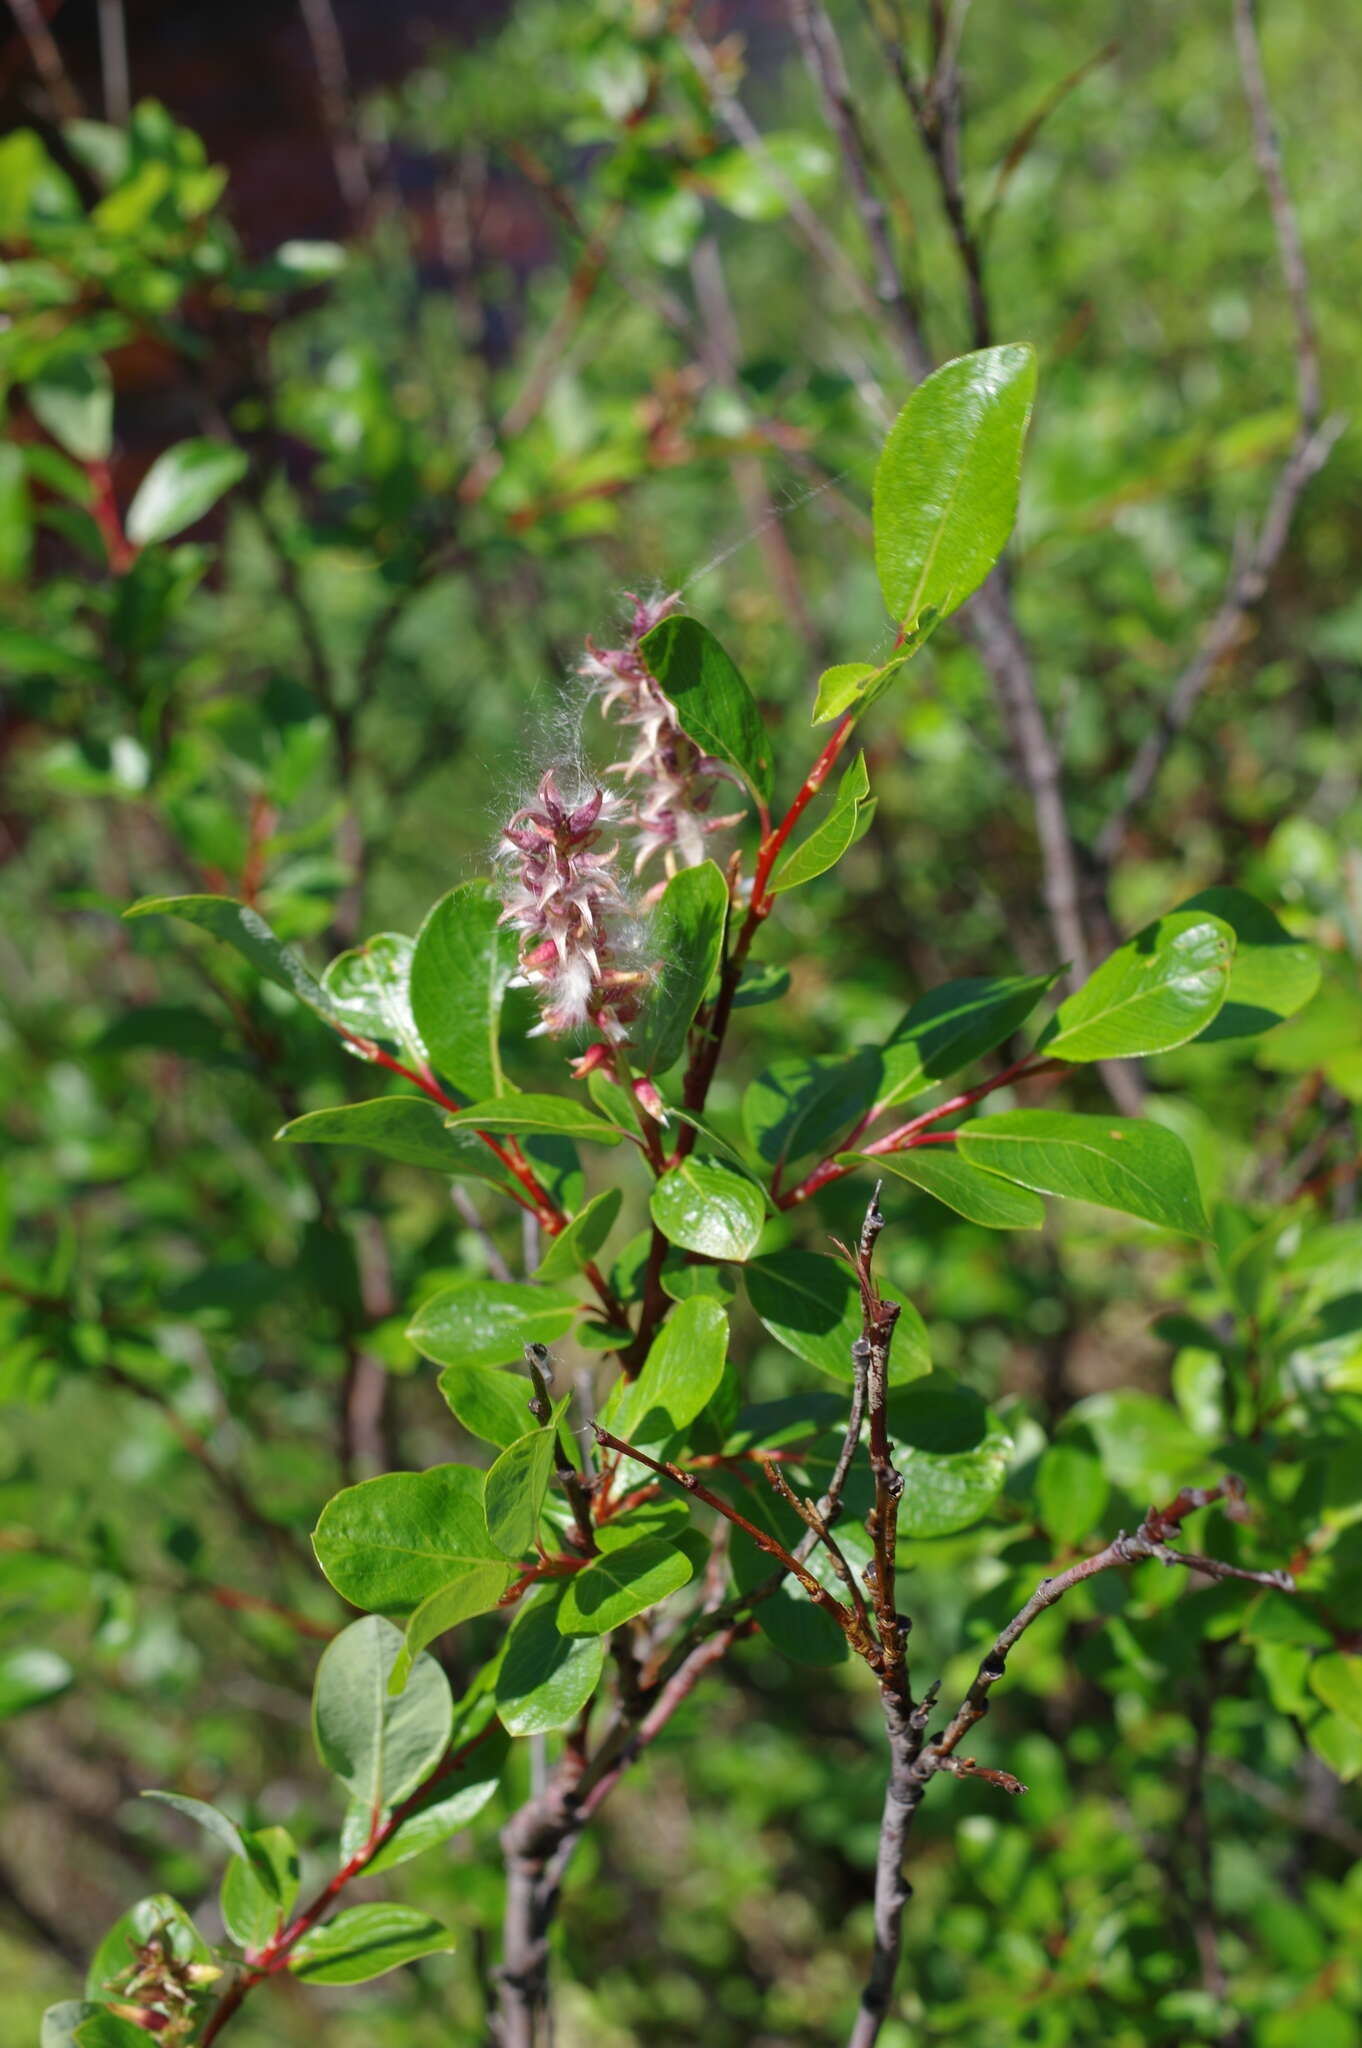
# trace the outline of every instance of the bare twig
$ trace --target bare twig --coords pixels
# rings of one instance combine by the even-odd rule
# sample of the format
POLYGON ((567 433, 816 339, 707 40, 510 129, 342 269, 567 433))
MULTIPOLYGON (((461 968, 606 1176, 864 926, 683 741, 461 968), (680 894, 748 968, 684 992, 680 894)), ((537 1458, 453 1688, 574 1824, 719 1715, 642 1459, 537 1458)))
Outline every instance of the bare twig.
POLYGON ((39 0, 9 0, 10 8, 33 63, 59 118, 66 120, 81 118, 83 110, 81 99, 67 71, 58 46, 49 28, 39 0))
POLYGON ((1298 418, 1294 437, 1257 534, 1231 572, 1227 589, 1192 659, 1172 686, 1153 729, 1147 734, 1128 769, 1119 805, 1099 835, 1096 852, 1107 865, 1121 852, 1135 814, 1149 797, 1175 739, 1186 727, 1204 691, 1237 650, 1251 616, 1265 596, 1271 576, 1287 544, 1298 502, 1311 479, 1322 468, 1345 423, 1341 418, 1321 419, 1322 395, 1317 341, 1310 303, 1310 282, 1298 222, 1286 182, 1257 36, 1254 0, 1234 0, 1235 41, 1252 130, 1254 153, 1271 212, 1279 264, 1293 316, 1298 418))
POLYGON ((357 215, 368 205, 372 188, 362 143, 354 132, 349 75, 343 39, 331 0, 298 0, 317 69, 322 112, 341 196, 350 212, 357 215))
POLYGON ((126 126, 131 113, 131 94, 126 22, 123 0, 98 0, 98 14, 103 100, 106 121, 117 126, 126 126))

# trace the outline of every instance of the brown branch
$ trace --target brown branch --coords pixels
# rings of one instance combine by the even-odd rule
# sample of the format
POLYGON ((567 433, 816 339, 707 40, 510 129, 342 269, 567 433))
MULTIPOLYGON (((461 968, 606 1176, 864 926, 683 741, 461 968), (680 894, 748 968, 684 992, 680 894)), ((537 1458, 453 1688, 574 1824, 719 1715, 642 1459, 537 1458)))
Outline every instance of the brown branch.
POLYGON ((321 106, 338 185, 346 206, 353 215, 361 213, 370 200, 372 190, 363 145, 354 131, 349 74, 343 39, 331 0, 299 0, 318 78, 321 106))
POLYGON ((1296 214, 1288 190, 1257 37, 1254 0, 1234 0, 1234 29, 1241 76, 1252 128, 1254 155, 1270 207, 1279 265, 1293 317, 1298 419, 1294 437, 1257 534, 1231 572, 1227 589, 1194 655, 1169 692, 1154 727, 1138 749, 1127 772, 1120 802, 1099 836, 1096 852, 1108 866, 1121 851, 1136 813, 1150 795, 1174 741, 1186 727, 1204 691, 1237 650, 1250 618, 1265 596, 1272 573, 1286 547, 1299 500, 1312 478, 1323 466, 1345 423, 1340 417, 1321 421, 1322 393, 1317 340, 1310 303, 1310 282, 1296 214))
POLYGON ((49 28, 39 0, 9 0, 10 7, 35 69, 43 83, 58 117, 63 120, 79 119, 83 112, 81 99, 67 71, 58 46, 49 28))

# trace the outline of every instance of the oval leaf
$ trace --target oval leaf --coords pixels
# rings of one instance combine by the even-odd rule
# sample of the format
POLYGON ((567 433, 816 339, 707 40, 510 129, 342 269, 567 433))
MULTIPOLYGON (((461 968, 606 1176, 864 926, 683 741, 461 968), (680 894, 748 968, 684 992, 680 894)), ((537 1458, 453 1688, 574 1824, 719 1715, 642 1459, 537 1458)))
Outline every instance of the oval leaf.
POLYGON ((1044 1221, 1044 1205, 1034 1193, 973 1165, 949 1150, 922 1148, 890 1156, 840 1155, 909 1182, 970 1221, 992 1229, 1039 1229, 1044 1221))
POLYGON ((455 1944, 448 1928, 415 1909, 387 1903, 356 1906, 340 1912, 331 1921, 302 1937, 289 1954, 288 1967, 292 1974, 306 1983, 344 1985, 366 1982, 418 1958, 438 1952, 452 1952, 455 1944))
POLYGON ((551 1732, 571 1725, 597 1686, 604 1665, 605 1641, 599 1636, 564 1636, 557 1626, 557 1613, 562 1594, 558 1589, 524 1607, 510 1630, 496 1680, 495 1691, 499 1718, 509 1734, 519 1736, 551 1732))
POLYGON ((530 1430, 505 1449, 487 1472, 484 1487, 484 1503, 488 1532, 493 1546, 504 1556, 516 1560, 532 1548, 553 1468, 556 1421, 547 1426, 530 1430))
POLYGON ((395 1095, 311 1112, 282 1127, 275 1136, 285 1142, 356 1145, 399 1163, 427 1168, 455 1177, 487 1180, 502 1188, 511 1183, 492 1152, 473 1131, 449 1129, 445 1112, 426 1096, 395 1095))
POLYGON ((139 547, 161 542, 199 521, 246 472, 249 462, 243 450, 211 439, 185 441, 165 451, 150 467, 133 499, 126 520, 127 537, 139 547))
POLYGON ((313 1701, 313 1731, 319 1758, 372 1813, 396 1803, 425 1779, 448 1747, 454 1707, 449 1684, 440 1666, 427 1656, 418 1659, 401 1696, 389 1696, 389 1678, 403 1644, 400 1630, 373 1614, 350 1625, 325 1649, 317 1670, 313 1701))
POLYGON ((691 617, 671 616, 654 627, 640 642, 641 656, 689 737, 705 752, 735 768, 764 802, 771 796, 772 756, 769 739, 747 684, 715 636, 691 617))
POLYGON ((728 1319, 721 1305, 709 1296, 695 1296, 676 1305, 652 1345, 642 1370, 633 1382, 621 1382, 609 1409, 609 1427, 617 1434, 641 1446, 660 1442, 689 1426, 708 1403, 722 1379, 728 1336, 728 1319))
MULTIPOLYGON (((794 1355, 832 1377, 849 1384, 854 1377, 850 1348, 862 1331, 860 1295, 853 1275, 840 1260, 790 1247, 765 1256, 745 1267, 744 1277, 751 1306, 769 1333, 794 1355)), ((890 1383, 906 1383, 931 1369, 925 1326, 912 1303, 903 1302, 894 1337, 889 1370, 890 1383)))
POLYGON ((1321 980, 1320 956, 1313 945, 1293 938, 1268 908, 1242 890, 1216 886, 1201 892, 1178 907, 1182 912, 1205 911, 1222 920, 1234 930, 1236 943, 1227 996, 1221 1009, 1199 1035, 1204 1042, 1259 1034, 1300 1010, 1315 995, 1321 980))
POLYGON ((532 1390, 527 1380, 517 1375, 482 1367, 458 1365, 446 1367, 439 1377, 439 1388, 454 1415, 468 1432, 486 1442, 504 1449, 525 1433, 532 1390))
POLYGON ((1142 1218, 1182 1234, 1200 1237, 1209 1233, 1191 1158, 1182 1142, 1170 1131, 1152 1122, 1051 1111, 1018 1110, 967 1123, 956 1133, 959 1152, 965 1160, 1039 1192, 1084 1200, 1142 1218))
POLYGON ((517 944, 514 932, 499 923, 501 905, 485 886, 470 882, 451 891, 433 907, 418 933, 411 964, 410 997, 413 1015, 432 1062, 457 1090, 476 1101, 501 1095, 505 1086, 499 1051, 499 1026, 504 993, 517 965, 517 944))
POLYGON ((406 1614, 473 1564, 502 1561, 489 1536, 483 1504, 483 1472, 450 1463, 423 1472, 387 1473, 341 1491, 324 1509, 311 1539, 322 1570, 336 1590, 356 1607, 406 1614))
POLYGON ((559 1290, 536 1285, 469 1280, 438 1292, 423 1304, 405 1334, 423 1355, 440 1364, 500 1365, 519 1361, 528 1343, 552 1344, 570 1328, 578 1305, 573 1296, 559 1290))
POLYGON ((564 1635, 601 1636, 658 1603, 692 1579, 694 1566, 684 1552, 662 1539, 648 1537, 601 1555, 567 1582, 558 1608, 557 1626, 564 1635))
POLYGON ((535 1272, 536 1279, 547 1281, 569 1279, 594 1259, 603 1246, 617 1218, 623 1199, 623 1190, 612 1187, 593 1199, 548 1246, 535 1272))
POLYGON ((1218 918, 1196 911, 1175 913, 1151 923, 1107 959, 1080 989, 1065 1001, 1039 1038, 1037 1048, 1051 1057, 1077 1062, 1140 1056, 1168 1050, 1196 1036, 1215 1016, 1227 997, 1235 946, 1234 931, 1218 918))
POLYGON ((451 1129, 470 1128, 499 1132, 528 1133, 550 1133, 612 1146, 620 1142, 623 1133, 603 1121, 584 1106, 567 1098, 538 1094, 518 1094, 476 1104, 449 1119, 451 1129))
POLYGON ((462 1576, 434 1592, 418 1606, 408 1621, 402 1649, 394 1662, 389 1681, 389 1691, 395 1694, 403 1691, 417 1656, 430 1642, 472 1618, 494 1609, 515 1576, 508 1565, 490 1563, 470 1566, 462 1576))
POLYGON ((681 1057, 693 1019, 719 966, 729 905, 728 884, 714 862, 708 861, 680 871, 669 880, 648 929, 648 953, 663 964, 634 1037, 634 1061, 646 1073, 663 1073, 681 1057))
POLYGON ((761 1192, 750 1179, 718 1161, 691 1156, 657 1180, 650 1198, 650 1212, 656 1225, 672 1245, 716 1259, 746 1262, 757 1246, 765 1221, 765 1203, 761 1192))

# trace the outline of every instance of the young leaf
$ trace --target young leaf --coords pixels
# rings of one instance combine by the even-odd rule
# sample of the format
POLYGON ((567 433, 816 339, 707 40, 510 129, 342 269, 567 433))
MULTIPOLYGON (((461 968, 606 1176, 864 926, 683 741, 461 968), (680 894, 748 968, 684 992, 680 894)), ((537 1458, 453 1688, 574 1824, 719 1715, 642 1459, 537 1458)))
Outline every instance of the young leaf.
POLYGON ((557 1626, 564 1635, 601 1636, 658 1603, 690 1580, 694 1568, 684 1552, 663 1539, 646 1537, 601 1555, 567 1581, 558 1609, 557 1626))
POLYGON ((194 439, 172 446, 153 462, 132 500, 126 519, 127 538, 140 547, 163 541, 199 521, 246 472, 249 462, 244 450, 210 439, 194 439))
POLYGON ((863 753, 858 753, 841 778, 836 799, 826 817, 796 846, 785 853, 777 863, 767 887, 774 894, 803 885, 834 866, 857 838, 860 815, 868 796, 869 780, 863 753))
POLYGON ((719 1161, 691 1156, 657 1179, 650 1197, 650 1211, 655 1223, 671 1244, 716 1259, 744 1262, 756 1248, 765 1222, 765 1204, 762 1193, 749 1178, 719 1161))
POLYGON ((212 1963, 212 1953, 182 1905, 170 1894, 160 1893, 143 1897, 119 1917, 100 1940, 91 1959, 84 1988, 87 1996, 96 2000, 107 1997, 109 1984, 128 1968, 131 1945, 144 1943, 158 1933, 176 1958, 185 1962, 212 1963))
POLYGON ((1071 1062, 1141 1056, 1167 1050, 1195 1037, 1222 1007, 1228 989, 1235 946, 1233 930, 1219 918, 1197 911, 1173 913, 1150 924, 1108 958, 1060 1008, 1037 1040, 1037 1051, 1071 1062))
POLYGON ((1177 907, 1182 912, 1207 912, 1233 928, 1236 942, 1227 995, 1221 1009, 1199 1034, 1200 1042, 1217 1041, 1262 1033, 1304 1007, 1316 993, 1322 976, 1319 954, 1312 945, 1293 939, 1268 908, 1243 891, 1225 886, 1203 890, 1177 907))
POLYGON ((605 1190, 578 1213, 558 1236, 550 1240, 535 1272, 535 1279, 549 1282, 569 1279, 597 1257, 615 1223, 623 1200, 623 1191, 617 1187, 605 1190))
POLYGON ((438 1364, 500 1365, 519 1361, 528 1342, 553 1343, 570 1329, 578 1305, 574 1297, 558 1289, 518 1283, 464 1280, 431 1296, 419 1309, 406 1334, 419 1351, 438 1364))
POLYGON ((414 946, 412 939, 397 933, 380 933, 330 961, 321 980, 337 1014, 360 1036, 393 1042, 403 1049, 409 1059, 424 1064, 428 1055, 413 1017, 410 999, 410 979, 414 946))
POLYGON ((929 992, 911 1007, 881 1050, 882 1072, 879 1106, 886 1108, 911 1097, 930 1083, 948 1079, 999 1045, 1023 1023, 1039 999, 1057 978, 1054 974, 1019 977, 967 978, 949 982, 929 992))
POLYGON ((470 1130, 449 1128, 445 1112, 426 1096, 400 1094, 310 1112, 285 1125, 275 1135, 286 1142, 355 1145, 403 1164, 429 1168, 451 1177, 484 1179, 503 1189, 512 1183, 491 1150, 470 1130))
POLYGON ((534 1428, 507 1447, 488 1470, 484 1486, 484 1502, 488 1532, 493 1545, 505 1558, 518 1559, 532 1547, 553 1469, 556 1420, 547 1426, 534 1428))
POLYGON ((410 996, 413 1015, 434 1067, 460 1092, 477 1101, 500 1096, 506 1088, 499 1053, 499 1024, 505 990, 515 970, 518 950, 514 932, 499 924, 500 904, 482 884, 466 884, 452 890, 434 906, 418 933, 411 965, 410 996))
POLYGON ((623 1134, 571 1099, 541 1094, 517 1094, 478 1103, 449 1119, 451 1129, 471 1128, 496 1132, 525 1133, 549 1133, 611 1146, 618 1145, 623 1134))
POLYGON ((495 1608, 515 1575, 509 1565, 499 1562, 471 1565, 458 1577, 429 1595, 413 1612, 407 1624, 402 1648, 394 1661, 389 1680, 390 1693, 399 1694, 405 1687, 417 1656, 433 1640, 468 1620, 495 1608))
POLYGON ((283 943, 255 910, 233 899, 211 895, 145 898, 132 905, 123 915, 129 919, 151 915, 174 915, 195 924, 236 949, 261 977, 288 991, 331 1023, 338 1021, 331 999, 295 951, 283 943))
POLYGON ((224 1872, 219 1895, 220 1910, 227 1933, 242 1947, 259 1947, 269 1940, 293 1907, 299 1891, 300 1869, 297 1847, 288 1831, 278 1825, 250 1832, 243 1837, 252 1857, 250 1862, 233 1858, 224 1872), (268 1882, 257 1873, 262 1863, 269 1872, 268 1882))
POLYGON ((459 1364, 446 1367, 439 1376, 438 1387, 454 1415, 468 1432, 486 1442, 504 1449, 525 1433, 532 1390, 528 1381, 521 1376, 487 1368, 459 1364))
MULTIPOLYGON (((862 1332, 860 1296, 853 1274, 840 1260, 790 1247, 768 1254, 743 1269, 750 1304, 770 1335, 801 1360, 848 1385, 854 1378, 850 1347, 862 1332)), ((908 1382, 931 1369, 925 1328, 916 1309, 905 1300, 895 1332, 888 1377, 893 1384, 908 1382)))
POLYGON ((552 1732, 571 1725, 597 1686, 604 1665, 605 1645, 602 1636, 563 1636, 556 1622, 563 1589, 555 1588, 523 1606, 509 1633, 494 1687, 499 1718, 509 1735, 518 1736, 552 1732))
POLYGON ((1054 1111, 1018 1110, 980 1119, 962 1126, 956 1134, 959 1152, 966 1161, 1039 1192, 1085 1200, 1130 1214, 1180 1233, 1202 1238, 1208 1231, 1191 1157, 1174 1133, 1152 1122, 1054 1111))
POLYGON ((708 861, 681 870, 669 880, 649 925, 648 952, 663 964, 634 1037, 634 1061, 646 1074, 664 1073, 683 1055, 688 1031, 719 965, 729 904, 728 885, 714 862, 708 861))
POLYGON ((705 753, 715 756, 737 770, 763 802, 771 797, 772 757, 769 739, 747 684, 717 639, 693 618, 672 615, 653 628, 639 643, 642 659, 674 709, 683 729, 705 753))
MULTIPOLYGON (((366 1866, 366 1874, 375 1874, 398 1865, 443 1842, 469 1824, 483 1810, 497 1790, 509 1752, 509 1741, 501 1729, 492 1725, 488 1733, 471 1748, 456 1769, 443 1772, 413 1799, 410 1812, 366 1866)), ((372 1811, 356 1801, 347 1809, 341 1831, 340 1854, 344 1863, 366 1843, 372 1826, 372 1811)))
POLYGON ((728 1322, 722 1306, 710 1297, 696 1296, 677 1305, 653 1342, 642 1370, 633 1382, 621 1381, 609 1411, 611 1431, 642 1446, 658 1442, 688 1427, 710 1400, 722 1377, 727 1348, 728 1322))
POLYGON ((345 1909, 329 1921, 303 1936, 289 1954, 288 1969, 304 1983, 345 1985, 365 1982, 431 1953, 452 1953, 455 1944, 448 1928, 413 1908, 387 1903, 374 1903, 345 1909))
POLYGON ((945 1148, 920 1148, 893 1155, 838 1155, 844 1159, 854 1158, 878 1172, 887 1173, 914 1184, 957 1213, 980 1226, 996 1229, 1031 1229, 1043 1226, 1045 1207, 1036 1194, 975 1166, 945 1148))
POLYGON ((873 504, 876 566, 887 610, 899 626, 910 631, 929 607, 944 619, 982 583, 1005 546, 1016 516, 1022 448, 1035 390, 1036 358, 1030 346, 1008 345, 981 350, 945 364, 917 388, 900 412, 886 442, 876 472, 873 504))
POLYGON ((449 1463, 426 1471, 385 1473, 339 1492, 325 1507, 311 1539, 321 1568, 334 1588, 355 1606, 390 1613, 407 1613, 474 1564, 503 1561, 489 1536, 483 1504, 484 1473, 474 1468, 449 1463))
POLYGON ((401 1632, 380 1617, 372 1614, 350 1625, 327 1646, 318 1666, 313 1696, 313 1731, 321 1762, 343 1782, 356 1800, 367 1802, 372 1812, 394 1805, 423 1781, 446 1750, 451 1734, 453 1704, 449 1684, 440 1666, 428 1657, 419 1657, 401 1696, 389 1696, 389 1678, 402 1646, 401 1632))

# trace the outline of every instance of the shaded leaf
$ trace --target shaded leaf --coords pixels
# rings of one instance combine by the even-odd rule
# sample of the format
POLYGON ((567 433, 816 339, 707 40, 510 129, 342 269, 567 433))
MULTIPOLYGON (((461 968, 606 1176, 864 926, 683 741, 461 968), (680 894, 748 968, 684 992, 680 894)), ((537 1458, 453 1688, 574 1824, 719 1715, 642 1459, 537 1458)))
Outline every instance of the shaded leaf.
MULTIPOLYGON (((753 1261, 743 1271, 750 1304, 769 1333, 796 1356, 830 1376, 849 1384, 854 1378, 850 1347, 862 1332, 860 1296, 853 1274, 839 1259, 788 1247, 753 1261)), ((889 1376, 891 1383, 908 1382, 931 1368, 925 1327, 913 1304, 903 1301, 891 1353, 889 1376)))
POLYGON ((549 1282, 567 1279, 593 1261, 602 1248, 618 1216, 624 1192, 616 1187, 605 1190, 576 1215, 558 1236, 550 1240, 535 1272, 535 1279, 549 1282))
POLYGON ((533 1428, 502 1451, 485 1476, 484 1497, 487 1526, 492 1545, 504 1556, 515 1560, 531 1549, 553 1470, 556 1419, 546 1426, 533 1428))
POLYGON ((426 1955, 452 1952, 455 1944, 449 1929, 414 1908, 387 1903, 376 1903, 348 1908, 300 1939, 290 1953, 287 1967, 294 1976, 307 1983, 344 1985, 365 1982, 426 1955))
POLYGON ((715 862, 707 861, 672 875, 650 920, 647 943, 650 955, 661 963, 660 974, 633 1035, 635 1064, 646 1073, 663 1073, 682 1057, 691 1023, 719 966, 729 903, 728 884, 715 862))
POLYGON ((498 1717, 509 1734, 516 1736, 550 1732, 571 1725, 597 1686, 603 1667, 606 1647, 601 1636, 563 1636, 556 1619, 563 1590, 555 1588, 524 1605, 510 1631, 495 1684, 498 1717))
POLYGON ((949 982, 929 992, 911 1007, 882 1049, 881 1107, 888 1107, 917 1093, 928 1083, 946 1080, 999 1045, 1020 1027, 1043 993, 1055 982, 1055 974, 1018 977, 967 978, 949 982))
MULTIPOLYGON (((509 1740, 501 1729, 494 1726, 469 1751, 457 1768, 435 1776, 430 1784, 412 1798, 408 1814, 365 1868, 368 1875, 396 1866, 445 1841, 470 1823, 485 1807, 497 1791, 509 1751, 509 1740)), ((372 1811, 357 1802, 348 1807, 341 1831, 340 1850, 342 1862, 354 1855, 368 1839, 372 1822, 372 1811)))
POLYGON ((703 751, 736 769, 760 798, 769 800, 772 783, 772 755, 769 739, 747 684, 717 639, 693 618, 674 615, 657 624, 640 642, 641 657, 674 710, 683 729, 703 751))
POLYGON ((427 1656, 418 1658, 403 1692, 394 1698, 388 1690, 392 1668, 403 1647, 401 1631, 375 1614, 351 1624, 327 1646, 318 1666, 313 1694, 313 1732, 321 1762, 346 1785, 352 1796, 376 1811, 395 1804, 425 1779, 448 1747, 454 1706, 448 1682, 440 1666, 427 1656))
POLYGON ((401 1651, 395 1659, 389 1681, 389 1690, 395 1694, 403 1691, 417 1656, 432 1641, 466 1621, 495 1608, 515 1576, 510 1566, 500 1562, 470 1565, 461 1576, 433 1592, 414 1610, 408 1621, 401 1651))
POLYGON ((426 1096, 394 1095, 310 1112, 281 1127, 275 1137, 286 1142, 355 1145, 403 1164, 427 1168, 453 1177, 481 1179, 505 1189, 511 1180, 489 1148, 470 1130, 449 1129, 445 1112, 426 1096))
POLYGON ((566 1635, 602 1635, 656 1604, 691 1580, 694 1568, 685 1553, 664 1539, 646 1536, 621 1548, 611 1548, 567 1581, 558 1607, 557 1626, 566 1635))
POLYGON ((1220 1010, 1199 1035, 1201 1041, 1216 1041, 1262 1033, 1304 1007, 1316 993, 1321 979, 1321 962, 1315 946, 1293 939, 1268 908, 1246 893, 1235 888, 1215 887, 1200 892, 1178 907, 1181 912, 1206 911, 1233 928, 1236 943, 1227 996, 1220 1010))
POLYGON ((834 804, 817 826, 797 845, 780 856, 767 886, 773 894, 803 885, 833 867, 856 840, 870 785, 863 752, 859 753, 843 775, 834 804))
POLYGON ((439 1376, 438 1386, 452 1412, 468 1432, 503 1449, 525 1433, 532 1390, 529 1381, 519 1375, 477 1366, 455 1365, 446 1367, 439 1376))

